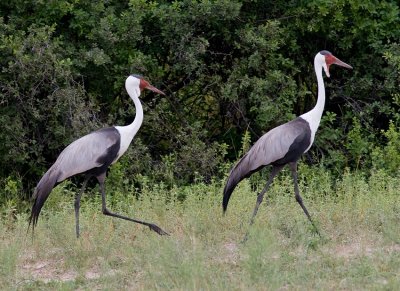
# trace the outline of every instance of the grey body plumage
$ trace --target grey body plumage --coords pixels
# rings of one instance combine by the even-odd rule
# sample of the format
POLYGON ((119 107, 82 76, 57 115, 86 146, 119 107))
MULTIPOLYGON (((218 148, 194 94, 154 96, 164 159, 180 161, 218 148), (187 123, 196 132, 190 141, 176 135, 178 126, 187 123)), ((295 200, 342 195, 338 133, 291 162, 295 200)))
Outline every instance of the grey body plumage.
POLYGON ((104 128, 91 133, 76 140, 66 147, 60 154, 55 162, 43 176, 35 189, 33 196, 34 201, 32 207, 29 223, 33 230, 37 224, 42 207, 55 186, 68 178, 80 174, 84 174, 85 178, 80 192, 76 195, 75 202, 76 234, 78 238, 80 233, 79 224, 79 219, 80 199, 88 181, 91 177, 95 177, 100 185, 100 190, 102 198, 102 210, 103 214, 119 218, 148 226, 152 230, 161 235, 168 234, 154 224, 120 215, 109 211, 106 206, 105 180, 107 170, 112 163, 116 162, 127 149, 142 124, 143 116, 143 112, 139 97, 140 94, 143 89, 148 89, 160 94, 165 94, 151 85, 140 76, 136 75, 131 75, 126 79, 125 86, 128 93, 136 107, 136 114, 135 119, 130 125, 104 128))
POLYGON ((314 67, 317 78, 318 86, 318 99, 314 108, 308 112, 303 114, 295 119, 272 129, 261 137, 231 170, 224 189, 222 205, 224 213, 226 210, 232 193, 239 182, 248 177, 253 173, 267 166, 273 166, 268 180, 263 190, 259 193, 250 223, 252 224, 256 215, 263 198, 274 178, 281 170, 286 165, 288 165, 292 174, 294 185, 295 198, 314 227, 314 229, 318 232, 312 219, 303 203, 302 199, 299 192, 297 180, 297 163, 303 153, 309 150, 312 144, 322 116, 325 102, 325 89, 322 74, 323 69, 327 76, 330 77, 329 67, 333 64, 348 68, 353 68, 332 55, 329 51, 324 50, 316 54, 314 61, 314 67))
POLYGON ((44 204, 55 185, 63 181, 68 178, 82 173, 87 175, 96 176, 106 172, 108 167, 114 160, 118 151, 120 140, 120 136, 118 131, 113 127, 98 130, 82 137, 76 140, 69 145, 61 152, 56 161, 43 176, 36 187, 33 196, 34 201, 29 221, 35 227, 42 208, 44 204))
POLYGON ((274 128, 262 136, 240 160, 233 168, 230 173, 224 189, 223 206, 223 210, 226 211, 231 194, 239 182, 248 177, 253 173, 269 165, 277 166, 286 164, 290 162, 296 162, 310 145, 311 130, 307 122, 299 116, 298 118, 274 128))

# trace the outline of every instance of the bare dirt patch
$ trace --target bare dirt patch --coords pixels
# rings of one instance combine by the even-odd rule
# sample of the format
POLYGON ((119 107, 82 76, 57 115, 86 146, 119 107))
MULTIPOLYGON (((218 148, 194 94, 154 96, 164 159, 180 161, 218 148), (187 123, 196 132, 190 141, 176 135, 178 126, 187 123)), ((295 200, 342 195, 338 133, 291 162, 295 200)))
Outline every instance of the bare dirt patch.
POLYGON ((239 249, 237 244, 233 242, 228 242, 230 243, 226 243, 223 245, 224 249, 224 253, 222 257, 224 258, 223 261, 228 262, 235 264, 237 264, 239 257, 239 249))
POLYGON ((18 277, 24 280, 30 280, 41 281, 45 283, 52 281, 60 281, 62 282, 75 280, 79 274, 77 272, 71 269, 65 270, 64 267, 64 263, 63 259, 55 260, 57 259, 49 259, 33 262, 24 262, 17 267, 18 277))
MULTIPOLYGON (((17 266, 17 276, 20 281, 31 280, 36 281, 40 281, 44 283, 48 283, 52 281, 64 282, 76 280, 80 274, 79 272, 71 268, 67 268, 63 258, 56 258, 37 259, 37 257, 33 251, 26 251, 20 255, 19 262, 17 266)), ((96 280, 103 276, 111 276, 115 274, 116 270, 110 270, 104 273, 99 264, 94 264, 83 273, 86 280, 96 280)), ((58 251, 53 249, 50 253, 54 254, 58 251)))
POLYGON ((394 244, 386 246, 378 247, 379 244, 369 241, 355 241, 347 243, 338 245, 328 252, 333 256, 345 259, 351 259, 359 256, 363 256, 372 257, 377 253, 382 251, 387 253, 400 252, 400 244, 394 244))

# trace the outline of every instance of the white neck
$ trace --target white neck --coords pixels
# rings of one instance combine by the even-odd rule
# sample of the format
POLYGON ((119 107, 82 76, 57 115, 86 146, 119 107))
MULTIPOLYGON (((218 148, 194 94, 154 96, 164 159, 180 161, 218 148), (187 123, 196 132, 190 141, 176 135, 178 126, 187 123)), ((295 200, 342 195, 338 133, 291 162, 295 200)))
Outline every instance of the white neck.
POLYGON ((127 92, 133 101, 135 106, 136 112, 135 118, 132 123, 126 126, 114 126, 119 131, 121 139, 120 144, 120 149, 117 157, 115 161, 121 156, 122 156, 129 146, 133 139, 136 134, 140 128, 143 121, 143 109, 139 97, 141 92, 139 87, 126 87, 127 92))
POLYGON ((317 102, 314 108, 308 112, 300 116, 304 119, 309 123, 312 134, 312 141, 314 138, 315 132, 316 132, 319 126, 322 115, 324 109, 325 101, 325 88, 322 73, 322 66, 320 62, 318 62, 315 58, 314 62, 315 74, 316 72, 318 87, 318 97, 317 102))
POLYGON ((136 134, 139 129, 140 128, 143 121, 143 110, 142 105, 139 98, 140 94, 141 93, 139 88, 134 88, 138 90, 129 90, 128 88, 128 93, 134 103, 136 111, 135 119, 133 121, 130 125, 126 126, 131 131, 132 135, 132 137, 136 134))

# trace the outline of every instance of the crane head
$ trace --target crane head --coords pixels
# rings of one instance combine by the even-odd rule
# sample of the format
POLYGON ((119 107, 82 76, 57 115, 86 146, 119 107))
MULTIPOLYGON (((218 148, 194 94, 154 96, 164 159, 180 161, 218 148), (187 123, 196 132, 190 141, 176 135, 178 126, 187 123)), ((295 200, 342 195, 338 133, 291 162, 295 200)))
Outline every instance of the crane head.
POLYGON ((316 58, 316 60, 318 56, 321 60, 322 58, 322 65, 327 76, 330 77, 329 67, 333 64, 347 68, 352 69, 353 69, 353 67, 346 63, 342 61, 336 57, 330 52, 326 50, 323 50, 318 53, 316 58))
POLYGON ((140 92, 144 90, 145 89, 147 89, 159 94, 165 95, 166 94, 162 91, 151 85, 148 81, 143 78, 143 76, 134 74, 129 76, 126 81, 126 85, 131 84, 136 88, 140 90, 140 92))

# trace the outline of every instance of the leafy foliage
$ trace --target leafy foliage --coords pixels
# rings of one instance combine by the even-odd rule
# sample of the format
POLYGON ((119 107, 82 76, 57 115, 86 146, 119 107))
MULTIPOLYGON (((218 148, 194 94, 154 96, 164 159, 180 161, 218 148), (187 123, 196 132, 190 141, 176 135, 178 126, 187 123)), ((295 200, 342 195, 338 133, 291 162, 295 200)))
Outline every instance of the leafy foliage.
POLYGON ((43 172, 55 159, 64 146, 79 136, 105 125, 124 124, 132 121, 134 114, 133 107, 123 88, 123 81, 129 73, 139 73, 146 76, 153 84, 167 92, 164 98, 144 93, 145 121, 123 163, 124 171, 140 185, 142 177, 154 182, 164 181, 168 186, 186 184, 196 180, 211 181, 213 176, 222 177, 227 165, 238 157, 244 133, 248 130, 252 142, 269 129, 311 109, 316 101, 316 83, 311 60, 316 52, 326 48, 354 67, 353 71, 332 69, 332 79, 325 79, 328 99, 316 143, 304 160, 310 163, 320 162, 338 175, 346 168, 365 170, 372 164, 395 172, 395 165, 387 167, 384 159, 387 141, 392 140, 399 124, 400 48, 400 11, 398 1, 319 0, 303 1, 242 1, 212 0, 147 1, 143 0, 117 1, 18 1, 3 1, 0 5, 0 107, 0 180, 22 179, 21 197, 28 195, 43 172), (389 130, 390 138, 380 133, 389 130), (393 121, 394 127, 389 129, 389 120, 393 121))
POLYGON ((2 76, 8 76, 1 84, 1 111, 0 120, 1 126, 0 141, 2 145, 0 152, 1 163, 5 166, 0 169, 2 175, 20 174, 29 181, 29 177, 35 177, 43 171, 43 164, 46 158, 54 159, 60 147, 85 132, 96 123, 94 103, 86 98, 83 86, 75 80, 71 72, 69 58, 63 60, 60 56, 63 50, 60 41, 51 37, 55 27, 32 28, 26 33, 3 35, 2 42, 6 44, 3 49, 7 53, 6 46, 15 48, 9 54, 10 61, 3 67, 2 76))
POLYGON ((400 168, 400 132, 399 128, 395 126, 393 122, 390 122, 388 130, 383 132, 384 137, 387 139, 387 144, 381 147, 377 146, 372 152, 372 158, 373 164, 376 168, 381 169, 387 169, 389 172, 397 174, 400 168))

